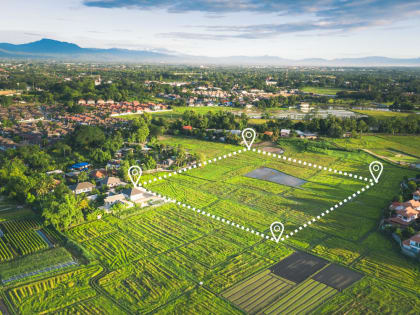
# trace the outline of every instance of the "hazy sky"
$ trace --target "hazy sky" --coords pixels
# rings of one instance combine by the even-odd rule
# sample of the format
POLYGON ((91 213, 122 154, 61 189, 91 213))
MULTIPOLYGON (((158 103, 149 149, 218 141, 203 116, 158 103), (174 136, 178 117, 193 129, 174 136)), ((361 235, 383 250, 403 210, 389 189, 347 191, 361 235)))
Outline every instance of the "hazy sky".
POLYGON ((406 57, 420 57, 420 1, 376 0, 279 0, 275 1, 263 0, 91 0, 0 0, 2 11, 0 22, 0 42, 22 43, 47 38, 73 42, 83 47, 167 50, 178 53, 212 56, 246 55, 253 56, 270 55, 293 59, 308 58, 333 58, 371 56, 406 57))

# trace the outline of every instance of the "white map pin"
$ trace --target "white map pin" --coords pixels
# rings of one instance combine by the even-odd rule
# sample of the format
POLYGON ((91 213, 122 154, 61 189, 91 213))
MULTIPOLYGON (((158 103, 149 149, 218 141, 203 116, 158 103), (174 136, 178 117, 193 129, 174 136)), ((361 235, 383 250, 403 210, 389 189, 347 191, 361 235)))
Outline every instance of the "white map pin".
POLYGON ((284 225, 280 222, 273 222, 270 227, 271 232, 273 236, 273 237, 277 243, 279 242, 283 233, 284 229, 284 225))
POLYGON ((139 166, 135 165, 133 166, 131 166, 128 170, 128 175, 135 188, 139 187, 138 186, 138 183, 142 174, 142 170, 139 166))
POLYGON ((371 174, 376 183, 378 183, 378 181, 382 173, 383 169, 383 165, 382 163, 378 161, 373 161, 375 162, 370 163, 369 168, 371 174))
POLYGON ((249 151, 255 139, 256 135, 256 133, 254 129, 251 128, 247 128, 242 131, 242 137, 249 151))

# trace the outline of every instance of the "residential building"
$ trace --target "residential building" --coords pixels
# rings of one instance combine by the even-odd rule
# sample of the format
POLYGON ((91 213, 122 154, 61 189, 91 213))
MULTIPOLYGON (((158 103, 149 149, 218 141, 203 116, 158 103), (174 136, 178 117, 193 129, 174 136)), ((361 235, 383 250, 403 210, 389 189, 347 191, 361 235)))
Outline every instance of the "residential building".
POLYGON ((99 181, 100 186, 102 186, 104 185, 110 188, 119 186, 121 185, 125 185, 126 183, 121 181, 118 177, 107 177, 99 181))
POLYGON ((147 206, 151 200, 156 199, 156 197, 149 193, 147 193, 139 189, 135 188, 130 188, 132 189, 126 189, 121 192, 126 196, 126 198, 140 206, 143 207, 147 206))
POLYGON ((90 176, 95 179, 101 179, 106 177, 107 175, 107 173, 105 169, 97 169, 99 170, 95 170, 90 173, 90 176))
POLYGON ((77 163, 71 166, 70 165, 70 169, 74 170, 83 171, 88 169, 90 165, 89 163, 85 162, 80 162, 82 163, 77 163))
POLYGON ((76 195, 78 194, 91 192, 96 186, 93 184, 89 182, 82 182, 75 185, 73 185, 69 187, 76 195))
POLYGON ((104 205, 106 208, 110 208, 111 207, 115 204, 119 202, 124 203, 125 203, 126 199, 125 195, 121 193, 120 194, 112 195, 109 196, 104 199, 104 205))
POLYGON ((273 132, 271 131, 265 131, 264 134, 265 135, 269 137, 273 136, 273 132))
POLYGON ((317 139, 317 134, 313 133, 305 132, 299 131, 301 130, 296 130, 296 132, 300 138, 305 139, 310 139, 314 140, 317 139))
POLYGON ((402 247, 406 249, 415 253, 420 253, 420 233, 417 234, 408 239, 403 241, 402 243, 402 247))
POLYGON ((308 113, 310 111, 310 107, 309 103, 305 103, 303 102, 299 104, 298 107, 299 110, 305 113, 308 113))
POLYGON ((289 129, 281 129, 280 134, 281 137, 289 137, 290 135, 291 130, 289 129))
POLYGON ((403 203, 398 202, 394 202, 389 206, 390 210, 395 210, 395 216, 387 220, 392 224, 396 224, 402 226, 407 226, 415 220, 420 217, 420 201, 418 201, 413 199, 403 203))
POLYGON ((420 189, 416 190, 413 194, 413 200, 418 201, 420 201, 420 189))

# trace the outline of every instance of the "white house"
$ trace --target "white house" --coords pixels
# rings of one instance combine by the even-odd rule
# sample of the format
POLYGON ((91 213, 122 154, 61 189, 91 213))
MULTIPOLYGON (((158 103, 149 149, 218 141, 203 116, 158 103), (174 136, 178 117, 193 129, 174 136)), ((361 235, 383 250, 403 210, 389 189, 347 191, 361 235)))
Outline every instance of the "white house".
POLYGON ((278 82, 277 81, 267 80, 265 81, 267 82, 265 82, 267 86, 270 86, 277 85, 278 82))
POLYGON ((121 181, 119 178, 115 177, 107 177, 99 181, 100 185, 102 186, 104 185, 110 188, 115 187, 122 185, 125 185, 126 183, 121 181))
POLYGON ((95 185, 89 182, 83 182, 79 183, 70 187, 70 188, 76 195, 78 194, 91 192, 95 186, 95 185))
POLYGON ((133 202, 142 207, 149 205, 149 201, 150 201, 157 198, 156 197, 149 193, 147 193, 135 188, 131 188, 133 189, 126 189, 122 191, 122 192, 126 198, 133 202))
POLYGON ((291 130, 289 129, 281 129, 280 134, 281 137, 289 137, 290 135, 291 130))
POLYGON ((127 199, 126 198, 124 194, 115 194, 117 195, 112 195, 105 198, 104 201, 104 206, 108 208, 112 207, 112 206, 118 202, 120 202, 125 203, 123 202, 127 199))
POLYGON ((309 103, 305 103, 303 102, 298 105, 298 109, 303 112, 308 113, 310 111, 310 107, 309 103))

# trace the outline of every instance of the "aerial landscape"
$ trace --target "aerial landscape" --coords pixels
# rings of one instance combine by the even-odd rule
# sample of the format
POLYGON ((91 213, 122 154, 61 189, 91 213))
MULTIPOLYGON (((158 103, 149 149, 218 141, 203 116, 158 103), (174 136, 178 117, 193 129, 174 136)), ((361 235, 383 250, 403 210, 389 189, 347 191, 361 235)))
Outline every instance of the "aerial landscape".
POLYGON ((36 2, 19 0, 3 5, 0 36, 0 314, 420 314, 420 43, 418 39, 420 8, 418 1, 392 2, 380 0, 312 1, 199 0, 195 1, 81 0, 36 2))

